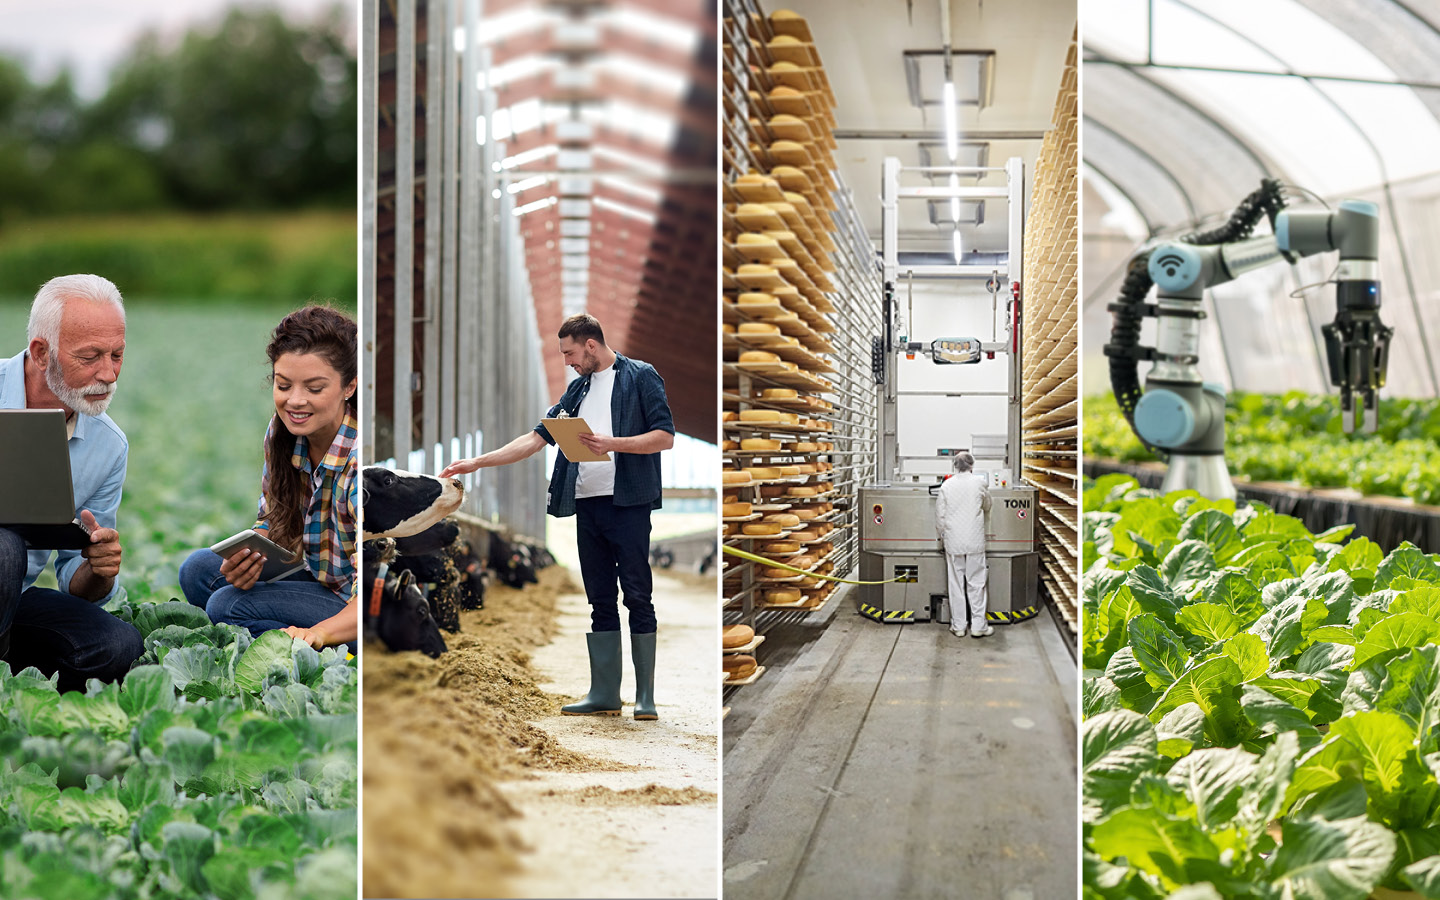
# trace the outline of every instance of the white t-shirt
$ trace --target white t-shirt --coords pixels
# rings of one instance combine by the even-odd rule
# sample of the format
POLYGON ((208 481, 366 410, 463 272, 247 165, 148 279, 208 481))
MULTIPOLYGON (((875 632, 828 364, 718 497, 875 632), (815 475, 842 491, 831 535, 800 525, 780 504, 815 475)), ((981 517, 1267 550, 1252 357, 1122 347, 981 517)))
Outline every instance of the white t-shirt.
MULTIPOLYGON (((615 379, 615 366, 613 362, 607 369, 591 373, 589 389, 578 410, 578 415, 586 420, 592 432, 598 435, 613 436, 612 409, 612 398, 615 379)), ((576 499, 614 495, 615 465, 612 452, 609 462, 578 462, 579 468, 576 485, 576 499)))

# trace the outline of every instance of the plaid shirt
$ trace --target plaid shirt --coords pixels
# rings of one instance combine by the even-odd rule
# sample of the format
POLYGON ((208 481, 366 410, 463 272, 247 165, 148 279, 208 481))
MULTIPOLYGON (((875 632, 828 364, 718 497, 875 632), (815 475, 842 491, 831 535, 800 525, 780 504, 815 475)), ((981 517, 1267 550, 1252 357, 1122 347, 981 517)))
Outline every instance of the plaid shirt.
MULTIPOLYGON (((639 436, 658 429, 674 434, 674 426, 662 379, 652 365, 616 353, 616 378, 612 394, 612 430, 615 437, 639 436)), ((650 454, 615 453, 615 484, 613 504, 620 507, 648 504, 652 510, 661 508, 661 471, 659 452, 650 454)), ((578 468, 561 451, 557 456, 547 497, 547 514, 557 517, 575 515, 575 497, 578 468)), ((571 381, 560 401, 547 412, 546 418, 555 418, 562 410, 574 417, 590 386, 590 376, 585 375, 571 381)), ((555 441, 542 422, 533 429, 553 446, 555 441)))
MULTIPOLYGON (((307 569, 317 580, 348 601, 355 601, 357 588, 355 559, 357 526, 357 440, 358 428, 355 416, 348 412, 318 469, 312 471, 307 437, 298 435, 290 463, 310 479, 311 497, 303 518, 302 543, 307 569)), ((262 471, 261 489, 257 519, 264 517, 269 489, 268 458, 262 471)), ((264 441, 267 448, 277 420, 273 416, 264 441)), ((265 523, 257 521, 257 528, 269 528, 265 523)))

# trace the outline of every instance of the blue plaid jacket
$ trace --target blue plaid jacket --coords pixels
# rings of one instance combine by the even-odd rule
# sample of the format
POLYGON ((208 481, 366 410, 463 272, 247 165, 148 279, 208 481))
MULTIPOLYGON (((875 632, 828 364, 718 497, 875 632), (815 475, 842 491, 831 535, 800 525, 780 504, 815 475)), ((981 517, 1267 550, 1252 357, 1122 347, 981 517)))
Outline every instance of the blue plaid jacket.
MULTIPOLYGON (((616 353, 616 378, 612 393, 612 433, 617 437, 637 436, 658 429, 674 434, 674 426, 662 379, 652 365, 616 353)), ((652 510, 661 508, 661 471, 659 452, 651 454, 614 453, 616 474, 613 504, 621 507, 648 504, 652 510)), ((575 494, 578 469, 562 452, 558 452, 547 496, 547 514, 557 517, 575 515, 575 494)), ((589 375, 572 380, 560 401, 547 412, 546 418, 555 418, 562 410, 574 417, 591 385, 589 375)), ((556 442, 542 423, 533 429, 552 447, 556 442)))

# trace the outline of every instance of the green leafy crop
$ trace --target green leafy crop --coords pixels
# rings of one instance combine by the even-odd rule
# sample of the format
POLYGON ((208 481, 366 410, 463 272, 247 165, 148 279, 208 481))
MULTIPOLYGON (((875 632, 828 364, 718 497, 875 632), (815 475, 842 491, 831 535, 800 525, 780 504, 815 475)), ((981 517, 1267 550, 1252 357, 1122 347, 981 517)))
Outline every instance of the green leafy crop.
MULTIPOLYGON (((64 694, 34 669, 13 673, 0 663, 0 897, 74 900, 352 900, 357 894, 357 666, 342 651, 316 651, 275 631, 254 640, 246 630, 211 622, 202 610, 178 599, 177 571, 188 553, 251 524, 254 514, 264 429, 271 411, 264 347, 271 329, 295 303, 195 305, 142 302, 129 304, 125 371, 111 413, 130 439, 129 470, 118 522, 126 552, 119 592, 106 609, 137 626, 146 650, 122 682, 64 694), (195 382, 195 372, 214 372, 233 391, 195 382)), ((24 334, 25 306, 0 304, 0 333, 24 334)))
POLYGON ((1139 489, 1134 479, 1111 475, 1085 485, 1082 743, 1084 896, 1088 898, 1240 898, 1252 900, 1363 900, 1382 887, 1440 899, 1440 559, 1407 543, 1386 556, 1365 537, 1350 538, 1350 525, 1314 536, 1299 521, 1256 504, 1241 508, 1184 491, 1163 495, 1139 489))
MULTIPOLYGON (((1424 504, 1440 506, 1440 399, 1381 398, 1378 431, 1375 435, 1343 435, 1337 397, 1290 392, 1283 395, 1232 393, 1226 402, 1227 459, 1232 472, 1255 481, 1293 482, 1305 488, 1352 488, 1364 494, 1407 497, 1424 504)), ((1086 397, 1084 405, 1086 455, 1093 457, 1133 462, 1154 459, 1130 429, 1111 394, 1086 397)))

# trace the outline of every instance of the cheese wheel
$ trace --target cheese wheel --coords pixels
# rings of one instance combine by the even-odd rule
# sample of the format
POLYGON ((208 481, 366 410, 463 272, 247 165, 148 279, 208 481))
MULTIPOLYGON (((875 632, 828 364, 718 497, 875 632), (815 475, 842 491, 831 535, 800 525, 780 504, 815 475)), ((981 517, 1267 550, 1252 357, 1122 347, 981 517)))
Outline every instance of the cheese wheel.
POLYGON ((741 449, 747 451, 776 451, 780 449, 782 443, 778 440, 765 438, 745 438, 740 441, 741 449))
POLYGON ((722 422, 731 422, 737 419, 738 415, 735 411, 729 410, 722 411, 722 422))
POLYGON ((779 467, 781 476, 782 477, 794 477, 800 475, 799 467, 795 465, 783 465, 779 467))
POLYGON ((734 325, 730 323, 722 323, 722 334, 732 334, 736 333, 736 329, 734 325))
POLYGON ((766 516, 761 520, 764 522, 776 523, 783 527, 794 527, 799 525, 800 521, 798 517, 790 513, 772 513, 766 516))
POLYGON ((781 412, 780 414, 780 420, 782 424, 797 425, 799 424, 799 418, 798 414, 781 412))
POLYGON ((786 486, 782 484, 780 485, 763 485, 759 488, 761 499, 773 499, 783 497, 785 493, 786 486))
POLYGON ((801 464, 795 467, 799 470, 799 474, 805 475, 816 474, 818 471, 818 466, 815 464, 801 464))
POLYGON ((781 328, 777 325, 764 322, 746 322, 740 324, 738 328, 738 334, 764 334, 771 335, 780 334, 781 328))
POLYGON ((755 635, 752 627, 742 624, 725 625, 722 632, 722 645, 724 649, 732 649, 745 646, 753 640, 755 635))
POLYGON ((801 546, 798 542, 786 540, 784 541, 774 541, 763 544, 760 548, 761 552, 773 554, 792 553, 799 551, 801 546))
POLYGON ((736 274, 747 275, 774 275, 778 274, 772 265, 757 263, 744 263, 738 269, 736 274))
POLYGON ((790 532, 789 537, 794 540, 804 543, 816 540, 819 536, 817 529, 819 526, 813 526, 803 530, 799 530, 790 532))
POLYGON ((781 534, 782 528, 778 523, 762 521, 742 524, 742 533, 746 535, 757 536, 771 536, 781 534))
POLYGON ((795 442, 790 449, 797 453, 818 452, 820 448, 819 444, 815 442, 805 442, 795 442))
POLYGON ((739 294, 736 301, 738 306, 747 306, 772 305, 776 303, 775 297, 767 293, 757 292, 747 292, 739 294))
POLYGON ((739 442, 728 439, 722 441, 721 446, 722 452, 733 451, 740 449, 739 442))
POLYGON ((781 477, 779 469, 771 467, 746 467, 745 472, 749 474, 753 479, 773 479, 781 477))
MULTIPOLYGON (((810 508, 792 508, 791 512, 804 522, 815 518, 820 515, 820 511, 810 508)), ((726 515, 730 515, 728 512, 726 515)))
POLYGON ((743 502, 722 504, 722 516, 727 518, 742 517, 752 515, 752 504, 743 502))
POLYGON ((798 396, 798 391, 790 388, 768 388, 761 391, 760 398, 766 400, 785 400, 796 399, 798 396))
MULTIPOLYGON (((745 363, 771 363, 780 361, 780 357, 776 354, 768 351, 750 350, 741 352, 738 362, 745 363)), ((742 412, 742 420, 744 420, 744 415, 742 412)))
POLYGON ((732 523, 725 523, 723 532, 724 536, 733 536, 739 534, 739 525, 732 523))
POLYGON ((763 234, 746 232, 738 235, 736 240, 736 244, 773 244, 775 240, 763 234))
POLYGON ((764 594, 765 601, 769 603, 793 603, 798 602, 801 598, 801 592, 796 588, 772 588, 765 591, 764 594))
POLYGON ((756 184, 760 185, 769 184, 777 184, 774 179, 765 174, 759 173, 747 173, 739 176, 736 180, 736 184, 756 184))
POLYGON ((726 494, 722 496, 722 503, 734 503, 739 502, 739 494, 726 494))
POLYGON ((722 480, 724 484, 731 485, 749 484, 753 479, 749 472, 742 471, 724 470, 722 473, 722 480))
POLYGON ((756 671, 757 665, 755 657, 744 654, 728 654, 723 657, 723 670, 729 676, 731 680, 742 679, 751 675, 756 671))
POLYGON ((777 45, 798 45, 802 43, 800 40, 792 35, 784 34, 780 34, 774 36, 770 42, 772 46, 777 45))
POLYGON ((776 410, 760 409, 748 409, 740 412, 739 419, 742 422, 763 422, 776 423, 782 421, 782 413, 776 410))
POLYGON ((797 486, 789 488, 789 496, 804 497, 815 496, 818 492, 816 488, 811 486, 797 486))
POLYGON ((767 578, 788 578, 799 574, 784 568, 772 567, 767 567, 762 570, 762 575, 767 578))

